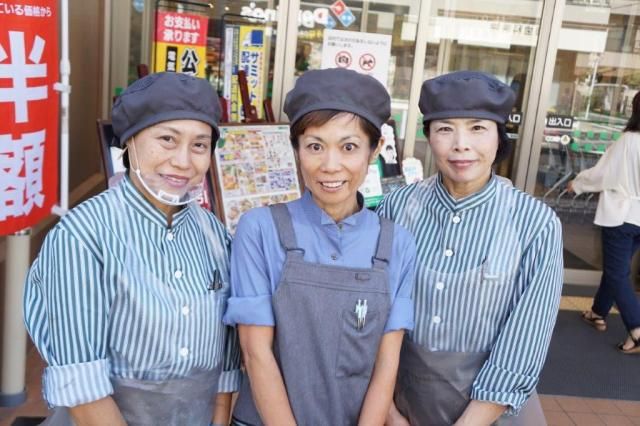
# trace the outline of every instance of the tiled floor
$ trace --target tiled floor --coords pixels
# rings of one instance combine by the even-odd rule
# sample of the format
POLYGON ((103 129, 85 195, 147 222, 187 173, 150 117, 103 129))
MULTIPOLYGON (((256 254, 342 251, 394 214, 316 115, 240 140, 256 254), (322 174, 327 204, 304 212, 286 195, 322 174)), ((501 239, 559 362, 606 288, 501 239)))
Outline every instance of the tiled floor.
MULTIPOLYGON (((596 425, 619 426, 640 425, 640 401, 622 401, 560 396, 540 395, 541 402, 549 426, 589 426, 596 425)), ((27 358, 27 388, 29 392, 27 402, 17 408, 0 408, 0 426, 9 426, 15 417, 22 416, 45 416, 47 411, 46 407, 42 400, 40 380, 44 364, 35 348, 31 347, 27 358)), ((562 297, 561 309, 579 311, 589 309, 591 305, 591 298, 581 297, 562 297)))
POLYGON ((640 401, 619 401, 596 399, 541 395, 540 398, 549 426, 587 426, 604 425, 617 426, 640 425, 640 401))

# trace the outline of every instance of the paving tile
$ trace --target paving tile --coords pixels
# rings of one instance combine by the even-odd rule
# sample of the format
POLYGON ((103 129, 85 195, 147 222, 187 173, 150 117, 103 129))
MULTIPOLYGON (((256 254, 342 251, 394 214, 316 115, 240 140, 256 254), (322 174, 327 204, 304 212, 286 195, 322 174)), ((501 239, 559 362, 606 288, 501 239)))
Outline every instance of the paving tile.
POLYGON ((575 412, 569 412, 568 415, 575 424, 579 426, 605 426, 604 422, 598 415, 593 413, 575 412))
POLYGON ((539 395, 540 402, 544 412, 557 411, 563 411, 561 407, 557 402, 553 396, 545 395, 539 395))
POLYGON ((569 417, 566 413, 562 412, 553 411, 551 412, 545 412, 545 415, 548 426, 575 426, 575 424, 569 417))
POLYGON ((599 414, 600 418, 604 421, 605 425, 610 426, 632 426, 634 425, 629 418, 623 415, 601 414, 599 414))
POLYGON ((615 405, 621 410, 624 415, 631 416, 640 417, 640 401, 615 401, 615 405))
POLYGON ((590 399, 584 399, 584 402, 590 407, 593 412, 598 414, 619 415, 623 414, 621 410, 617 406, 613 400, 597 399, 590 399))
POLYGON ((583 398, 571 397, 565 397, 557 396, 555 399, 565 412, 584 413, 592 413, 592 411, 587 403, 587 399, 583 398))

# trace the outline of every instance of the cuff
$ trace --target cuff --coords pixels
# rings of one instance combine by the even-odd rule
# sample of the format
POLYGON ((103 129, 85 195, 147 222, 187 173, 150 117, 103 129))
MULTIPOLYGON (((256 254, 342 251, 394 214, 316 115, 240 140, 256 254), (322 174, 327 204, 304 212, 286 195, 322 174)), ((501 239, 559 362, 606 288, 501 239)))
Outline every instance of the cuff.
POLYGON ((394 301, 384 331, 385 333, 402 329, 407 330, 413 330, 414 326, 414 306, 413 301, 409 298, 403 298, 397 297, 394 301))
POLYGON ((113 394, 113 388, 110 379, 109 360, 103 359, 94 361, 60 366, 50 366, 45 369, 43 380, 43 393, 45 399, 51 407, 59 406, 70 407, 95 401, 113 394))
POLYGON ((241 378, 241 369, 235 369, 237 370, 224 371, 220 374, 218 385, 218 393, 224 393, 235 392, 239 391, 239 387, 241 378))
POLYGON ((238 324, 248 325, 271 326, 275 326, 275 320, 273 312, 271 295, 263 295, 265 296, 245 297, 232 297, 227 300, 227 308, 223 320, 224 324, 234 326, 238 324))
POLYGON ((471 399, 490 402, 508 406, 506 413, 508 415, 517 415, 535 388, 537 381, 537 377, 532 377, 509 371, 500 367, 491 364, 487 361, 473 384, 471 395, 471 399))

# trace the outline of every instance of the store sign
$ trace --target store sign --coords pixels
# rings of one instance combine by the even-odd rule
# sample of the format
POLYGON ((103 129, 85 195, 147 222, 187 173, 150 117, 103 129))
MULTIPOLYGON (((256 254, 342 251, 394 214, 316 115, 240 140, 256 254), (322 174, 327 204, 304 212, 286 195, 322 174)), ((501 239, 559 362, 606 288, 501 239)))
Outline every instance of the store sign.
POLYGON ((523 113, 521 112, 513 112, 508 115, 508 122, 515 125, 519 125, 522 124, 523 117, 523 113))
POLYGON ((223 96, 229 100, 229 118, 231 122, 238 122, 243 119, 241 97, 237 79, 238 70, 244 70, 246 74, 249 98, 252 105, 256 107, 260 119, 263 115, 263 101, 265 97, 266 82, 265 77, 265 65, 266 49, 264 41, 266 35, 264 26, 238 25, 228 25, 225 29, 225 54, 223 96))
POLYGON ((391 35, 326 29, 324 30, 321 68, 345 68, 354 70, 361 73, 371 75, 387 87, 389 65, 391 56, 391 35))
POLYGON ((53 86, 59 79, 57 2, 46 0, 6 0, 0 3, 0 120, 0 235, 7 235, 34 225, 50 214, 52 207, 58 202, 58 133, 59 97, 53 86))
POLYGON ((154 72, 167 71, 184 73, 200 77, 205 77, 206 59, 206 50, 208 17, 174 12, 156 11, 156 18, 155 51, 154 72))
POLYGON ((570 130, 573 128, 573 124, 574 118, 571 116, 551 114, 548 114, 545 120, 545 126, 549 128, 561 129, 566 130, 570 130))
MULTIPOLYGON (((329 28, 333 28, 337 25, 335 19, 331 16, 329 8, 320 7, 310 10, 300 10, 298 16, 298 26, 309 28, 313 28, 317 25, 329 28)), ((243 6, 241 9, 240 15, 249 18, 255 19, 256 23, 271 22, 277 23, 278 9, 264 9, 257 7, 252 2, 249 6, 243 6)), ((344 19, 349 20, 349 15, 347 14, 344 19)))

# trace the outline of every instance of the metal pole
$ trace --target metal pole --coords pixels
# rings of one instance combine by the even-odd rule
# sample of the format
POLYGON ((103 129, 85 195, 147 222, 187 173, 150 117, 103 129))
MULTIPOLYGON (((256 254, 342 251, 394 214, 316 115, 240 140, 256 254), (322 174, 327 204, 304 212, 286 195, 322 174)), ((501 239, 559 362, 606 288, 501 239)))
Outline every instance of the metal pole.
POLYGON ((60 4, 61 34, 61 48, 60 71, 61 82, 54 85, 55 89, 61 92, 60 107, 60 196, 60 201, 59 205, 52 208, 52 213, 62 216, 68 211, 69 205, 68 199, 69 191, 69 97, 71 89, 69 82, 69 78, 71 69, 69 57, 69 39, 68 0, 62 0, 60 4))
POLYGON ((7 237, 7 252, 5 262, 5 293, 3 327, 3 340, 2 363, 0 386, 0 406, 7 407, 21 405, 26 399, 27 395, 25 387, 26 357, 26 350, 27 336, 23 321, 23 296, 24 284, 29 265, 30 255, 30 230, 25 230, 7 237))

